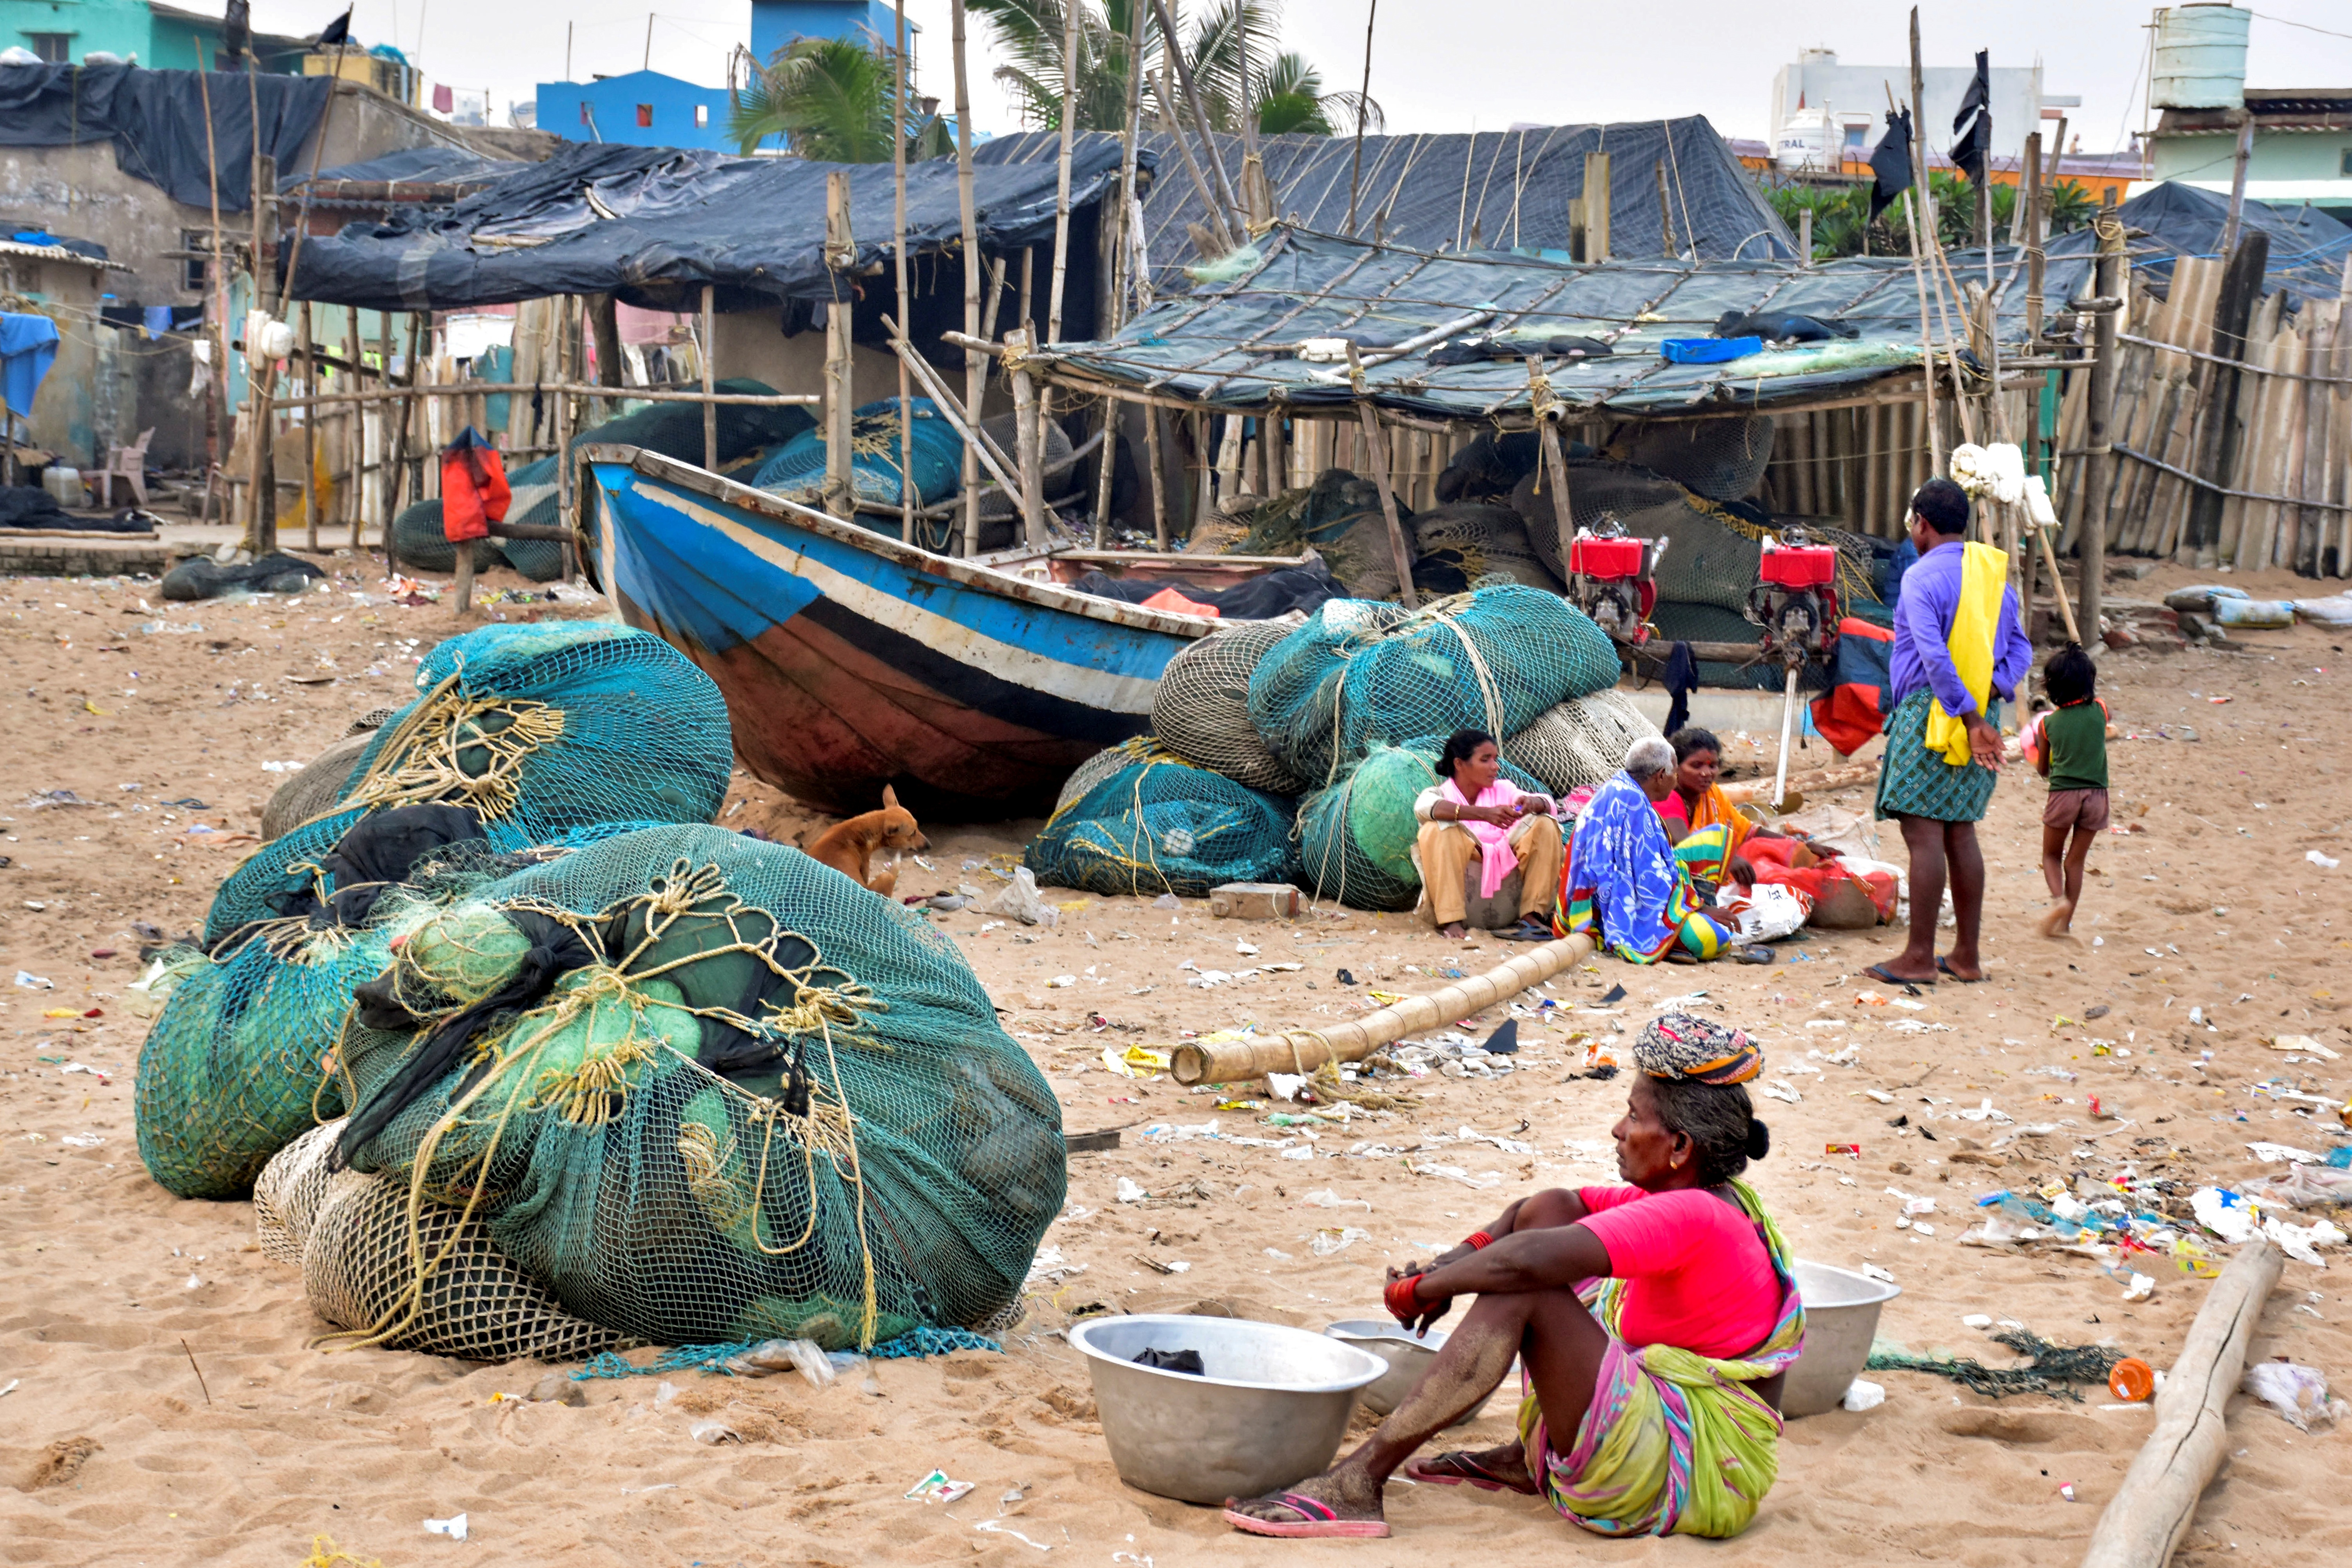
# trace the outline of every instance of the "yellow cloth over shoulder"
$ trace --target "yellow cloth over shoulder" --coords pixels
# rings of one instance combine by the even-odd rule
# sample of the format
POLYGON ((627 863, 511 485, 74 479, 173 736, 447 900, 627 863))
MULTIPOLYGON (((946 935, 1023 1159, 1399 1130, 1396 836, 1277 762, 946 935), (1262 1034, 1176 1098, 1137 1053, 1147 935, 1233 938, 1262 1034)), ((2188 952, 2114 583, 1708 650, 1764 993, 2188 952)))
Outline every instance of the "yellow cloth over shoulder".
MULTIPOLYGON (((1961 586, 1948 646, 1959 680, 1975 701, 1977 713, 1986 713, 1995 660, 1995 648, 2010 562, 2006 552, 1987 543, 1970 542, 1964 545, 1961 586)), ((1924 748, 1953 766, 1967 766, 1972 762, 1968 735, 1963 721, 1946 712, 1940 702, 1932 699, 1924 738, 1924 748)))

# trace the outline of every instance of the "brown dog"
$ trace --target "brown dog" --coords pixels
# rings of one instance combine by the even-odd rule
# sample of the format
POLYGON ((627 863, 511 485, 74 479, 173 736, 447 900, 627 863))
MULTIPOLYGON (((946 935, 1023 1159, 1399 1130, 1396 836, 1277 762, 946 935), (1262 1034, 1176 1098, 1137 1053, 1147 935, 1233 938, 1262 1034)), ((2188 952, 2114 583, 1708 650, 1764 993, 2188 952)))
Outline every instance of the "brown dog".
POLYGON ((929 847, 912 815, 898 805, 893 788, 885 785, 881 809, 850 818, 833 826, 804 847, 807 855, 842 872, 879 895, 889 896, 895 889, 896 872, 890 869, 872 870, 869 861, 877 850, 920 850, 929 847))

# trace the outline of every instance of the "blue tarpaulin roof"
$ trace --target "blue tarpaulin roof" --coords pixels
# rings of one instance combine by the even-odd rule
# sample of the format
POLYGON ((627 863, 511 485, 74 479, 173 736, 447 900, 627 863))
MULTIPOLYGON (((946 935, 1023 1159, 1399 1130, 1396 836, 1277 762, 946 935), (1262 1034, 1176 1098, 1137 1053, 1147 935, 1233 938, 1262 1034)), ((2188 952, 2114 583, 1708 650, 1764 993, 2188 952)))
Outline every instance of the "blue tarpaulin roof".
MULTIPOLYGON (((1126 388, 1238 411, 1346 405, 1357 396, 1345 366, 1302 360, 1296 348, 1304 339, 1351 337, 1364 358, 1475 313, 1492 318, 1466 330, 1508 337, 1512 359, 1433 366, 1427 349, 1364 368, 1361 395, 1379 406, 1440 420, 1494 419, 1523 425, 1531 417, 1528 370, 1517 353, 1541 353, 1555 334, 1597 339, 1612 348, 1607 357, 1546 360, 1551 394, 1572 407, 1645 415, 1693 414, 1817 399, 1834 390, 1918 367, 1922 357, 1918 289, 1908 258, 1851 258, 1807 268, 1790 261, 1620 261, 1584 266, 1495 251, 1437 254, 1276 226, 1240 276, 1157 304, 1107 342, 1052 345, 1032 360, 1059 380, 1097 390, 1126 388), (1725 312, 1765 310, 1810 314, 1856 328, 1856 338, 1772 349, 1720 363, 1669 363, 1661 352, 1666 340, 1708 337, 1725 312)), ((2021 252, 2004 247, 1993 255, 1996 279, 2005 279, 1999 319, 2003 346, 2021 350, 2026 336, 2021 252)), ((2090 259, 2053 259, 2043 290, 2052 309, 2088 286, 2090 259)), ((1961 278, 1983 275, 1984 254, 1953 252, 1949 264, 1961 278)))

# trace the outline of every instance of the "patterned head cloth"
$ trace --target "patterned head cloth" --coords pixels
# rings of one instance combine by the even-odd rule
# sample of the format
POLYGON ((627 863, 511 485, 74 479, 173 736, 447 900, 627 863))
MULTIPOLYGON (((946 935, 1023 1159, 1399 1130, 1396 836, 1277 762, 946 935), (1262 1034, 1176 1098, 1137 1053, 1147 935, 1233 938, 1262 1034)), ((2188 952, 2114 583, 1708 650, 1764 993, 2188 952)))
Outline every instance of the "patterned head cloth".
POLYGON ((1644 1026, 1633 1049, 1636 1067, 1649 1077, 1700 1082, 1718 1086, 1741 1083, 1759 1075, 1764 1063, 1761 1048, 1744 1031, 1712 1023, 1684 1013, 1664 1013, 1644 1026))

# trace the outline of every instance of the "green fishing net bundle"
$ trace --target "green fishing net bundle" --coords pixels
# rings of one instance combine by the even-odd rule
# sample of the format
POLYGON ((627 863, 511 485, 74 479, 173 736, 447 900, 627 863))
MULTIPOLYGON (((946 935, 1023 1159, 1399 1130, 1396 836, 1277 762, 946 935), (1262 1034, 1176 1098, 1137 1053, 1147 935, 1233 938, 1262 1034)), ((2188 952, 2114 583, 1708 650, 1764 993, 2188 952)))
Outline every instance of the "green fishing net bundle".
POLYGON ((1286 880, 1291 862, 1291 810, 1288 802, 1187 762, 1160 747, 1129 742, 1134 760, 1102 776, 1057 811, 1028 846, 1025 861, 1042 885, 1071 887, 1108 895, 1202 897, 1222 883, 1286 880))
MULTIPOLYGON (((405 941, 388 973, 363 989, 337 1053, 352 1119, 338 1149, 352 1163, 487 1227, 499 1250, 577 1317, 635 1339, 679 1345, 802 1336, 832 1349, 867 1345, 920 1327, 980 1327, 1013 1308, 1039 1239, 1062 1204, 1066 1180, 1058 1103, 951 943, 925 921, 799 852, 705 826, 632 832, 491 884, 405 941)), ((388 1311, 378 1335, 400 1332, 399 1311, 388 1311)))

